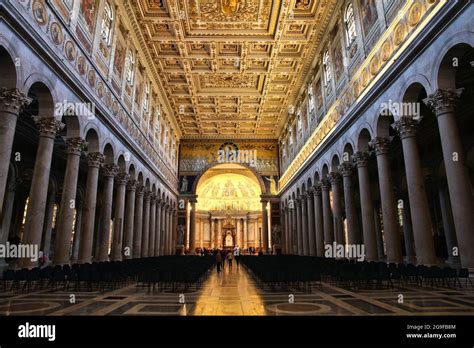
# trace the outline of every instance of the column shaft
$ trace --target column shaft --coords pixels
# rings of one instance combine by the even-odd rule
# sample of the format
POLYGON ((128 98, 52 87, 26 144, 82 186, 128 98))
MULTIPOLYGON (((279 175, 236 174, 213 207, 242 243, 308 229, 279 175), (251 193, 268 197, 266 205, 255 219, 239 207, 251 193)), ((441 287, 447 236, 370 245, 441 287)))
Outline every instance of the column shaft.
POLYGON ((113 192, 114 188, 114 179, 118 172, 118 167, 113 164, 107 164, 103 166, 103 172, 104 176, 102 193, 101 212, 100 216, 101 222, 99 227, 98 250, 98 261, 103 262, 109 260, 109 250, 112 219, 113 192))
POLYGON ((134 180, 130 180, 127 184, 127 191, 125 213, 124 236, 123 243, 124 255, 124 259, 128 259, 132 258, 134 226, 134 222, 136 194, 136 188, 137 182, 134 180))
POLYGON ((149 230, 150 204, 151 194, 148 190, 144 193, 143 214, 142 230, 141 247, 141 257, 144 258, 148 257, 148 248, 149 230))
POLYGON ((136 190, 135 214, 134 219, 133 243, 132 253, 133 258, 141 258, 141 252, 143 219, 143 204, 144 192, 145 190, 143 186, 138 186, 136 190))
POLYGON ((114 208, 113 234, 112 255, 112 259, 115 261, 122 261, 123 250, 122 243, 123 245, 124 223, 125 197, 126 191, 126 185, 129 179, 129 175, 125 173, 121 173, 117 175, 115 182, 116 186, 116 190, 114 208))

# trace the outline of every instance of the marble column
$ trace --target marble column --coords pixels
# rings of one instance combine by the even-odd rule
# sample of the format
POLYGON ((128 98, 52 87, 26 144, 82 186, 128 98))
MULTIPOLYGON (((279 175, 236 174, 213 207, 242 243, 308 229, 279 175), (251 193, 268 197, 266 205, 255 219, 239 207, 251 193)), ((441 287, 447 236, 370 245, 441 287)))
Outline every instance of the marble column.
POLYGON ((211 228, 210 232, 211 246, 212 249, 217 248, 217 245, 215 239, 215 224, 214 220, 211 215, 210 220, 210 224, 211 228))
MULTIPOLYGON (((168 243, 168 251, 169 255, 173 255, 174 253, 174 249, 173 245, 174 235, 173 225, 174 221, 174 212, 172 206, 170 205, 168 212, 168 232, 169 236, 168 243)), ((194 244, 196 248, 196 233, 195 235, 194 244)), ((196 228, 196 223, 195 226, 196 228)))
POLYGON ((189 244, 190 254, 192 255, 196 254, 195 253, 196 244, 195 246, 196 219, 196 199, 191 199, 190 201, 191 205, 190 216, 190 225, 189 244))
POLYGON ((143 200, 144 196, 145 188, 138 183, 137 182, 136 195, 134 220, 133 237, 133 247, 132 252, 133 258, 141 258, 141 251, 143 219, 143 200))
POLYGON ((123 245, 124 223, 125 198, 126 190, 126 185, 130 177, 127 173, 119 173, 116 177, 115 181, 116 189, 114 208, 113 232, 112 245, 112 260, 117 261, 121 261, 123 253, 123 245))
POLYGON ((246 216, 243 220, 243 225, 244 223, 243 230, 243 239, 242 244, 243 242, 242 248, 245 249, 248 247, 248 217, 246 216))
POLYGON ((160 248, 161 242, 160 237, 161 239, 161 227, 162 223, 161 218, 161 203, 162 203, 161 199, 157 196, 155 207, 156 212, 155 213, 155 249, 154 256, 161 256, 161 252, 160 248))
POLYGON ((85 194, 83 205, 80 246, 78 263, 90 263, 92 258, 92 252, 94 232, 96 210, 99 169, 104 162, 104 155, 100 153, 96 152, 88 154, 87 158, 88 162, 88 170, 85 194))
POLYGON ((100 262, 109 261, 109 251, 111 226, 114 184, 114 179, 118 173, 118 166, 111 164, 105 164, 102 169, 102 173, 104 178, 103 183, 101 209, 100 217, 101 221, 99 228, 98 249, 98 256, 97 260, 100 262))
POLYGON ((303 255, 303 247, 302 228, 303 219, 302 214, 302 200, 299 196, 296 200, 296 227, 297 251, 297 255, 303 255))
POLYGON ((330 199, 330 182, 326 179, 321 180, 322 203, 323 213, 324 235, 324 243, 325 245, 329 244, 332 245, 334 241, 334 228, 331 208, 330 199))
POLYGON ((79 255, 80 236, 82 220, 82 205, 83 205, 82 201, 76 201, 76 211, 74 227, 73 249, 72 252, 71 263, 77 263, 79 255))
POLYGON ((332 205, 334 225, 334 234, 337 244, 341 244, 344 245, 345 243, 344 222, 342 204, 341 179, 340 174, 336 172, 332 172, 328 174, 328 178, 331 184, 332 191, 333 195, 332 199, 333 201, 332 205))
MULTIPOLYGON (((43 254, 45 257, 49 257, 51 248, 52 230, 53 228, 54 210, 56 199, 56 191, 51 191, 53 192, 49 192, 46 206, 45 219, 42 231, 42 239, 41 246, 40 250, 43 250, 43 254)), ((68 256, 70 249, 70 243, 68 246, 68 256)))
POLYGON ((353 163, 345 162, 338 166, 343 178, 344 196, 344 201, 346 218, 347 224, 347 236, 349 245, 361 244, 361 238, 359 229, 359 225, 358 214, 354 197, 355 194, 352 181, 354 168, 352 164, 353 163))
POLYGON ((408 199, 404 199, 402 202, 403 206, 402 212, 403 226, 404 239, 406 254, 406 262, 410 264, 416 264, 416 256, 415 249, 414 238, 411 219, 410 209, 408 199))
POLYGON ((124 259, 131 259, 133 255, 132 253, 133 247, 134 222, 136 194, 137 182, 136 180, 130 180, 127 182, 126 197, 125 215, 124 228, 124 236, 123 241, 124 259))
POLYGON ((378 260, 376 238, 374 215, 374 208, 371 190, 368 166, 369 158, 369 154, 365 152, 358 152, 353 155, 354 162, 356 163, 358 172, 359 188, 361 204, 361 214, 365 251, 365 259, 368 261, 374 261, 378 260))
POLYGON ((149 242, 148 256, 153 257, 155 254, 155 232, 156 225, 155 227, 156 219, 156 202, 157 198, 154 194, 151 196, 150 205, 150 221, 149 242))
POLYGON ((460 260, 459 256, 454 256, 453 253, 454 248, 458 248, 458 244, 455 230, 454 226, 453 217, 451 213, 451 204, 450 204, 448 188, 442 184, 441 184, 438 190, 440 204, 440 208, 442 216, 442 220, 448 255, 448 263, 453 266, 460 265, 460 260))
POLYGON ((380 212, 378 203, 377 202, 374 206, 374 222, 376 234, 377 253, 378 257, 378 261, 385 261, 386 259, 385 255, 384 240, 384 235, 385 235, 382 230, 382 222, 380 216, 380 212))
POLYGON ((287 254, 287 249, 286 245, 287 237, 286 238, 287 225, 286 208, 285 208, 281 206, 280 210, 281 222, 281 227, 282 225, 281 232, 281 250, 282 254, 287 254))
POLYGON ((315 221, 315 234, 316 252, 316 256, 320 257, 324 257, 324 251, 325 253, 324 244, 324 223, 323 214, 322 195, 321 184, 317 184, 313 186, 314 213, 315 221))
POLYGON ((292 218, 291 221, 292 221, 291 232, 292 254, 297 255, 298 255, 298 230, 299 232, 298 223, 298 206, 297 199, 294 199, 291 207, 290 206, 292 218))
POLYGON ((64 179, 57 223, 55 243, 55 250, 53 263, 60 265, 69 263, 70 259, 70 249, 73 230, 74 218, 76 206, 76 197, 80 160, 81 154, 86 144, 82 138, 78 137, 74 137, 65 139, 67 150, 67 160, 64 179))
POLYGON ((307 237, 308 243, 308 254, 306 255, 312 256, 316 256, 316 233, 315 229, 314 202, 313 188, 309 186, 307 196, 306 195, 307 202, 306 207, 307 205, 308 225, 307 231, 308 239, 307 237))
POLYGON ((167 253, 166 246, 165 248, 167 238, 166 233, 166 209, 167 209, 165 201, 163 201, 161 208, 161 221, 162 219, 161 233, 162 237, 161 238, 161 244, 160 248, 162 256, 163 255, 167 255, 167 253))
POLYGON ((241 222, 240 218, 237 218, 236 221, 236 246, 240 246, 241 244, 241 232, 242 230, 241 226, 241 222))
POLYGON ((0 167, 0 217, 3 216, 3 203, 5 200, 5 195, 8 177, 9 166, 16 126, 17 120, 19 115, 24 108, 31 103, 32 100, 19 90, 15 88, 11 89, 3 88, 0 91, 0 163, 2 164, 0 167))
POLYGON ((380 190, 381 202, 385 240, 387 253, 387 262, 392 263, 401 263, 403 260, 400 233, 400 226, 398 220, 398 215, 395 195, 393 187, 392 170, 391 170, 389 154, 390 144, 390 138, 375 137, 371 142, 371 146, 374 147, 377 158, 378 174, 380 190))
POLYGON ((200 230, 201 228, 200 235, 200 248, 203 249, 204 247, 204 220, 201 220, 201 226, 200 230))
POLYGON ((423 171, 421 165, 421 160, 416 139, 416 132, 417 122, 411 117, 404 116, 393 125, 401 138, 405 163, 406 175, 414 235, 417 260, 418 264, 425 265, 436 265, 437 261, 432 233, 433 229, 425 186, 423 171))
MULTIPOLYGON (((55 138, 58 131, 62 129, 64 125, 58 120, 52 117, 41 117, 37 116, 34 120, 39 129, 39 140, 31 185, 23 240, 21 244, 36 245, 40 247, 41 243, 42 233, 41 227, 44 223, 50 173, 55 138)), ((37 262, 33 262, 28 258, 23 258, 20 263, 24 268, 34 267, 37 262)), ((3 195, 5 187, 3 187, 3 195)))
MULTIPOLYGON (((14 203, 16 190, 18 182, 18 179, 14 177, 10 177, 8 180, 7 187, 5 195, 3 214, 1 217, 0 240, 0 245, 5 245, 8 239, 10 230, 14 203)), ((5 269, 7 265, 4 258, 0 258, 0 272, 5 269)))
POLYGON ((439 90, 425 99, 425 103, 433 110, 437 118, 442 148, 450 199, 456 232, 460 250, 460 257, 462 266, 468 268, 474 268, 474 233, 471 232, 474 225, 474 199, 460 133, 456 121, 455 108, 463 89, 451 90, 439 90))
POLYGON ((308 219, 308 208, 307 204, 308 198, 308 194, 305 192, 301 197, 302 220, 302 227, 301 231, 302 237, 302 255, 308 256, 309 254, 309 239, 308 228, 309 224, 308 219))
POLYGON ((143 215, 141 243, 141 257, 144 258, 148 257, 149 231, 149 227, 150 208, 151 192, 147 190, 144 192, 143 215))
POLYGON ((267 211, 268 202, 267 200, 263 200, 261 201, 262 205, 262 244, 263 244, 262 248, 264 253, 267 254, 268 252, 269 239, 268 232, 268 209, 267 211))

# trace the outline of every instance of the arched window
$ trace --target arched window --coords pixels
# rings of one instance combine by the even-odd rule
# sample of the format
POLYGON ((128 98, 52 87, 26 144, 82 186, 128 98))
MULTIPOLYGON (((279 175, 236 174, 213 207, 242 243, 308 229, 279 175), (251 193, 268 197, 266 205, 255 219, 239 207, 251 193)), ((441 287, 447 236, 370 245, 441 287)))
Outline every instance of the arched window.
POLYGON ((107 45, 111 45, 112 32, 114 17, 113 9, 108 1, 106 1, 104 9, 103 18, 102 16, 101 34, 101 38, 105 41, 107 45))
POLYGON ((315 109, 315 100, 314 96, 313 87, 311 83, 308 86, 308 95, 309 99, 308 104, 308 111, 310 115, 315 109))
POLYGON ((151 85, 147 84, 145 86, 145 94, 143 102, 143 108, 146 113, 149 109, 150 97, 150 86, 151 85))
POLYGON ((352 43, 353 43, 357 36, 355 22, 354 11, 352 3, 349 3, 347 7, 346 8, 344 15, 344 19, 346 34, 347 46, 350 47, 352 43))
POLYGON ((132 51, 128 51, 127 60, 128 61, 127 68, 127 75, 126 77, 128 82, 130 86, 133 86, 134 78, 135 63, 135 59, 134 55, 132 51))
POLYGON ((156 108, 155 119, 155 132, 156 134, 160 134, 161 128, 161 107, 159 104, 156 108))
POLYGON ((323 61, 324 77, 325 87, 329 87, 332 80, 332 75, 330 66, 329 51, 325 51, 324 55, 323 56, 323 61))

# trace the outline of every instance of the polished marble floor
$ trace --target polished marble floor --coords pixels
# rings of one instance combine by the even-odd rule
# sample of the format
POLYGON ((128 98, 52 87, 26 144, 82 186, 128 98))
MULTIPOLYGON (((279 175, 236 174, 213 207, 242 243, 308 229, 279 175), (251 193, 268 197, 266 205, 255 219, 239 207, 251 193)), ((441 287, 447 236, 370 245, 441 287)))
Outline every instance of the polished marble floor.
POLYGON ((47 289, 31 292, 13 291, 0 291, 0 315, 126 315, 229 315, 233 316, 250 315, 428 315, 474 315, 474 288, 432 288, 412 286, 390 289, 385 288, 356 290, 340 287, 327 282, 311 287, 311 292, 295 289, 276 290, 259 288, 246 269, 241 266, 238 270, 235 266, 231 271, 227 266, 220 274, 213 269, 199 290, 194 289, 183 291, 150 291, 146 288, 138 288, 132 283, 119 289, 101 292, 95 291, 67 291, 47 289))

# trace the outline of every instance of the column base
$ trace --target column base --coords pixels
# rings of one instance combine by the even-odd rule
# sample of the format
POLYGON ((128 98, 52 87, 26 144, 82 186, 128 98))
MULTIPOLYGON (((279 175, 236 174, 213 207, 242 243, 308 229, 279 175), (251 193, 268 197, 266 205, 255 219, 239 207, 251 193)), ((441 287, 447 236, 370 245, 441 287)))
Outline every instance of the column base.
POLYGON ((406 256, 405 255, 404 260, 406 264, 410 264, 417 265, 417 261, 416 256, 406 256))
POLYGON ((185 254, 184 250, 185 251, 184 245, 180 244, 182 245, 176 245, 176 255, 183 255, 185 254))

